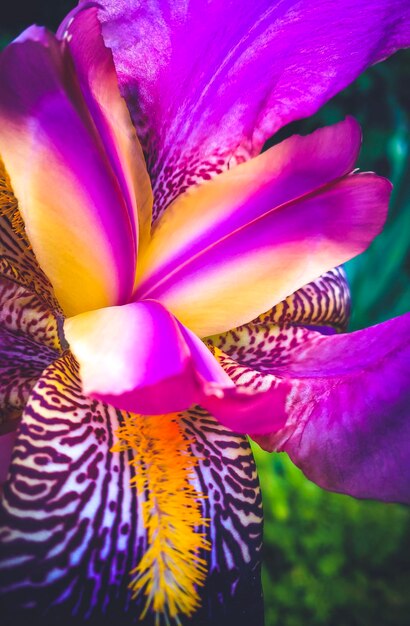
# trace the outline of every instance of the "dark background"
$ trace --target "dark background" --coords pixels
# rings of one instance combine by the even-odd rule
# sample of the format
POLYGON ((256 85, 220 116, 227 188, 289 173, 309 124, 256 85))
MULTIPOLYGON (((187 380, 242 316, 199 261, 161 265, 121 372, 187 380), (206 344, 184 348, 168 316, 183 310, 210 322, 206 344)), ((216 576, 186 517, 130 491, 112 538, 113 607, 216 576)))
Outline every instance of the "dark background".
MULTIPOLYGON (((265 555, 264 580, 267 626, 407 626, 410 622, 410 510, 399 505, 389 505, 326 493, 311 483, 282 455, 267 455, 255 447, 264 497, 265 517, 265 555)), ((295 132, 304 134, 318 127, 335 122, 349 114, 361 121, 364 137, 363 148, 358 166, 363 170, 371 170, 388 177, 395 184, 389 219, 384 231, 364 254, 346 265, 352 289, 353 309, 351 330, 368 326, 410 310, 410 179, 409 172, 410 150, 409 124, 410 110, 410 51, 402 51, 384 63, 371 68, 352 85, 326 105, 314 117, 290 125, 275 136, 274 143, 295 132)), ((0 32, 0 48, 31 23, 44 24, 55 30, 64 15, 75 3, 62 0, 43 0, 29 3, 13 0, 2 14, 0 32)))

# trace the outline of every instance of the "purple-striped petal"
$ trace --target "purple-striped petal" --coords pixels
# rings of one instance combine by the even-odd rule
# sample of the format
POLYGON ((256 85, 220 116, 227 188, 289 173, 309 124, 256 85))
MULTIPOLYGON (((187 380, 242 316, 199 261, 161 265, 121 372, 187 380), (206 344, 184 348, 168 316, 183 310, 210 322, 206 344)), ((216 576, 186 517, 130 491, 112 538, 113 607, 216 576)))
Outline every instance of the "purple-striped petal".
POLYGON ((0 603, 2 614, 19 621, 28 616, 34 621, 78 623, 92 616, 106 617, 103 613, 118 610, 117 622, 122 613, 130 611, 137 615, 141 608, 140 602, 133 603, 127 589, 130 571, 140 557, 143 535, 138 524, 140 509, 136 490, 130 487, 133 470, 126 455, 110 452, 121 417, 117 410, 83 397, 76 365, 67 356, 55 362, 47 369, 33 390, 23 415, 16 443, 8 480, 5 485, 0 508, 0 533, 2 540, 0 560, 0 603))
MULTIPOLYGON (((349 322, 351 306, 349 285, 347 279, 345 270, 341 266, 330 270, 315 280, 302 287, 273 308, 259 316, 250 323, 250 327, 275 324, 282 326, 286 324, 295 325, 302 325, 314 329, 318 329, 329 334, 346 331, 349 322)), ((222 350, 226 351, 223 346, 218 344, 222 350)))
POLYGON ((45 368, 58 357, 58 352, 49 347, 40 345, 28 336, 7 330, 0 325, 0 458, 0 485, 4 482, 7 472, 8 464, 14 439, 13 435, 32 388, 39 378, 45 368))
POLYGON ((0 435, 0 493, 1 493, 3 484, 7 477, 11 460, 12 454, 15 444, 17 432, 13 425, 12 429, 10 431, 0 435))
POLYGON ((292 353, 292 346, 300 333, 304 336, 303 329, 317 330, 323 334, 331 335, 337 332, 346 331, 350 313, 350 293, 345 272, 341 266, 330 271, 303 287, 274 307, 251 322, 226 332, 205 338, 206 344, 218 349, 238 362, 261 371, 279 366, 287 360, 292 353))
POLYGON ((34 292, 26 287, 0 276, 0 328, 25 336, 37 343, 59 351, 63 349, 60 336, 59 327, 62 323, 62 317, 56 312, 50 310, 45 302, 34 292))
POLYGON ((46 346, 42 346, 28 337, 5 329, 0 326, 0 414, 2 418, 7 416, 8 411, 19 411, 23 410, 31 389, 45 368, 58 356, 58 352, 46 346))
MULTIPOLYGON (((72 626, 87 622, 128 626, 141 618, 144 597, 132 598, 128 586, 132 578, 130 572, 141 560, 148 546, 141 509, 148 495, 129 482, 135 478, 135 467, 131 464, 132 452, 109 452, 116 440, 115 432, 128 416, 120 413, 109 406, 83 397, 76 364, 68 357, 57 360, 46 370, 30 396, 17 437, 9 477, 0 500, 0 610, 2 616, 17 624, 26 620, 50 624, 61 623, 72 626)), ((181 430, 188 441, 192 441, 192 454, 199 459, 191 482, 207 497, 200 500, 203 518, 209 518, 209 524, 204 529, 213 549, 204 553, 209 574, 205 586, 198 589, 202 605, 191 620, 204 626, 224 626, 227 614, 234 618, 236 626, 259 626, 263 623, 260 578, 260 555, 262 524, 261 500, 255 465, 246 437, 228 431, 202 410, 196 408, 179 417, 181 430)), ((168 470, 172 477, 173 460, 169 443, 168 470)), ((154 622, 150 612, 140 623, 149 626, 154 622)))
POLYGON ((410 8, 407 0, 341 1, 336 4, 325 0, 285 1, 257 0, 251 4, 244 0, 190 0, 186 3, 158 0, 153 2, 101 0, 99 15, 106 44, 112 49, 122 92, 126 99, 146 153, 156 196, 156 214, 184 189, 258 153, 265 140, 279 128, 295 119, 311 115, 326 101, 356 78, 366 67, 387 57, 399 48, 410 44, 410 8))
POLYGON ((181 415, 186 435, 192 442, 192 451, 199 461, 195 476, 201 491, 207 495, 203 502, 203 516, 209 520, 207 535, 212 546, 209 555, 209 572, 205 587, 203 606, 193 620, 194 624, 209 626, 226 626, 230 622, 238 626, 262 626, 264 622, 263 603, 260 584, 260 566, 262 542, 263 510, 257 471, 249 444, 246 437, 224 427, 211 415, 199 407, 194 407, 181 415))
POLYGON ((31 389, 46 366, 56 358, 62 349, 58 329, 61 312, 50 284, 37 262, 21 228, 17 204, 1 161, 0 163, 0 486, 6 478, 16 434, 16 428, 31 389))

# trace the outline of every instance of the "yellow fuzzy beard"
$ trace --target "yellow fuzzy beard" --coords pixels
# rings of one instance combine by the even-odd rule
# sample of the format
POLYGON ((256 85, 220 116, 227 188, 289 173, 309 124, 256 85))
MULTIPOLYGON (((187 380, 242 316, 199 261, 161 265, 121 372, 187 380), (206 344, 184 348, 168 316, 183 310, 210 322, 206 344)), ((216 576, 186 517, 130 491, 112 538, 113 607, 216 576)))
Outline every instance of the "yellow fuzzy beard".
POLYGON ((152 609, 156 617, 156 626, 162 623, 180 625, 180 616, 192 616, 201 604, 197 588, 204 584, 207 573, 207 562, 200 555, 200 551, 211 549, 205 532, 197 529, 204 529, 209 522, 202 517, 200 502, 205 496, 196 490, 190 482, 198 459, 192 455, 189 442, 181 427, 179 414, 150 416, 129 415, 117 433, 119 441, 111 450, 116 451, 132 450, 135 456, 131 462, 136 471, 133 482, 144 501, 142 507, 144 525, 147 531, 147 548, 139 564, 131 573, 134 577, 130 585, 134 598, 142 594, 146 597, 141 619, 152 609))
POLYGON ((5 216, 9 221, 14 231, 26 244, 29 249, 30 246, 26 236, 24 223, 18 208, 18 203, 13 192, 9 177, 4 167, 3 163, 0 158, 0 216, 5 216))

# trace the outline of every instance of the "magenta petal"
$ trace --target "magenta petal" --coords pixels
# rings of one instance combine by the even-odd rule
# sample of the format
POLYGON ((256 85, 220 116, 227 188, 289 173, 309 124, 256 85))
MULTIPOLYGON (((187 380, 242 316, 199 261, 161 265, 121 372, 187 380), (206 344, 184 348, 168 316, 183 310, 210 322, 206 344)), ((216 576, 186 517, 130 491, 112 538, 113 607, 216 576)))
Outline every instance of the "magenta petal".
POLYGON ((275 372, 292 385, 292 392, 288 399, 288 419, 283 432, 255 438, 264 448, 284 450, 309 478, 324 488, 362 498, 372 498, 389 501, 410 502, 410 313, 371 328, 344 335, 324 337, 312 331, 311 338, 296 347, 289 363, 275 372))
POLYGON ((127 100, 133 119, 143 138, 158 202, 162 207, 182 189, 231 165, 258 153, 265 140, 282 126, 295 119, 311 115, 325 102, 357 77, 368 66, 387 57, 399 48, 410 44, 410 6, 407 0, 362 1, 342 0, 337 3, 320 0, 274 2, 270 0, 243 1, 213 0, 209 1, 193 0, 184 3, 162 0, 152 2, 101 0, 102 9, 99 13, 106 44, 112 49, 122 91, 127 100))
MULTIPOLYGON (((66 314, 72 315, 82 311, 119 303, 129 298, 134 284, 136 248, 127 207, 114 170, 80 88, 66 45, 42 28, 30 27, 0 54, 0 81, 8 87, 0 91, 0 152, 17 198, 27 234, 37 259, 53 286, 58 300, 66 314)), ((111 79, 115 79, 115 72, 111 66, 111 79)))
POLYGON ((97 18, 97 7, 91 3, 89 7, 78 7, 68 15, 57 33, 64 41, 70 52, 82 95, 103 143, 106 154, 121 189, 122 197, 126 203, 135 241, 148 238, 151 226, 151 217, 152 197, 149 179, 142 151, 125 102, 120 95, 111 52, 105 47, 101 32, 101 26, 97 18))
POLYGON ((147 414, 169 413, 186 409, 195 403, 199 403, 203 393, 211 393, 215 389, 235 386, 208 349, 201 341, 185 328, 159 303, 152 301, 142 301, 119 307, 110 307, 85 313, 66 320, 64 326, 65 335, 72 351, 79 363, 83 389, 85 394, 113 405, 118 408, 136 413, 147 414))
MULTIPOLYGON (((345 176, 319 188, 313 193, 298 197, 278 207, 270 207, 267 192, 262 214, 220 238, 217 227, 199 241, 196 253, 189 256, 176 256, 176 263, 172 258, 144 281, 143 275, 137 292, 138 296, 159 301, 183 323, 201 337, 224 332, 250 321, 329 269, 350 259, 363 251, 380 231, 385 219, 391 188, 390 182, 371 174, 345 176)), ((152 242, 159 258, 167 243, 167 237, 161 238, 161 220, 158 224, 158 238, 155 246, 155 229, 152 242), (162 251, 157 241, 162 241, 162 251)), ((206 196, 208 186, 213 187, 217 179, 197 188, 199 200, 202 191, 206 196)), ((253 200, 245 197, 243 203, 239 205, 244 215, 248 217, 243 207, 253 207, 253 200)), ((233 196, 237 188, 234 183, 228 190, 233 196)), ((184 201, 182 196, 175 202, 175 207, 184 201)), ((163 216, 172 215, 173 206, 163 216)), ((239 172, 242 166, 238 166, 233 172, 239 172)))
POLYGON ((275 433, 285 427, 287 418, 286 403, 292 389, 290 384, 277 379, 273 376, 260 376, 256 373, 252 378, 257 385, 263 381, 265 385, 255 389, 252 384, 248 387, 245 385, 227 389, 222 393, 209 395, 202 398, 201 405, 216 417, 220 423, 236 432, 252 433, 252 438, 259 442, 258 437, 253 434, 266 432, 267 424, 275 433))

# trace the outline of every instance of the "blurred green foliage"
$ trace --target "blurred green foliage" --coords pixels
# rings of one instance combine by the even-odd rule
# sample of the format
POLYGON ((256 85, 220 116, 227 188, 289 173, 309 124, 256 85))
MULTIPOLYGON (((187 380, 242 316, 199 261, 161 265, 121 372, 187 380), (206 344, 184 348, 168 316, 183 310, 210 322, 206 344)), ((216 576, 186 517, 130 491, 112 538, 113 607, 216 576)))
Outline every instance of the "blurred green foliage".
POLYGON ((349 497, 325 492, 307 480, 285 455, 269 455, 254 447, 263 493, 265 517, 265 534, 263 579, 266 613, 266 626, 408 626, 410 613, 410 512, 403 506, 356 500, 349 497))
MULTIPOLYGON (((267 626, 407 626, 410 622, 410 509, 401 506, 364 501, 325 492, 306 480, 284 455, 268 455, 254 445, 263 493, 265 513, 264 582, 267 626)), ((364 254, 346 265, 352 289, 353 310, 351 330, 368 326, 410 310, 410 180, 409 171, 410 149, 409 127, 410 107, 410 51, 402 51, 384 63, 370 69, 311 118, 290 125, 275 136, 274 143, 295 132, 305 134, 318 127, 333 123, 351 114, 362 123, 364 142, 358 167, 387 176, 394 184, 390 215, 384 231, 364 254)), ((0 30, 0 48, 33 21, 55 29, 62 17, 75 3, 69 0, 33 2, 29 11, 22 11, 18 2, 9 7, 15 14, 9 13, 0 30)))

